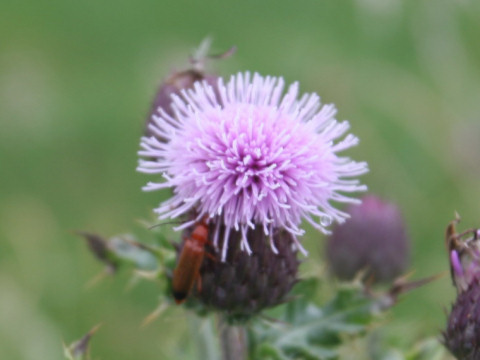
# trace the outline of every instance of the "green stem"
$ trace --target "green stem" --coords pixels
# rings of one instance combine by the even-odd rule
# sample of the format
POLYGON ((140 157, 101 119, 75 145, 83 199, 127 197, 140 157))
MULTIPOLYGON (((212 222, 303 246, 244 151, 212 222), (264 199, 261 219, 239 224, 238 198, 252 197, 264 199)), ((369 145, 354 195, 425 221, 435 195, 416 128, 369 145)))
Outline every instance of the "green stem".
POLYGON ((195 338, 196 348, 195 354, 197 359, 201 360, 205 359, 212 360, 222 360, 220 354, 218 334, 214 322, 210 317, 205 318, 201 318, 195 315, 196 316, 189 316, 190 321, 189 322, 191 335, 194 340, 195 338))
POLYGON ((233 326, 222 320, 219 323, 219 329, 220 341, 222 353, 222 360, 248 360, 247 336, 245 326, 233 326))

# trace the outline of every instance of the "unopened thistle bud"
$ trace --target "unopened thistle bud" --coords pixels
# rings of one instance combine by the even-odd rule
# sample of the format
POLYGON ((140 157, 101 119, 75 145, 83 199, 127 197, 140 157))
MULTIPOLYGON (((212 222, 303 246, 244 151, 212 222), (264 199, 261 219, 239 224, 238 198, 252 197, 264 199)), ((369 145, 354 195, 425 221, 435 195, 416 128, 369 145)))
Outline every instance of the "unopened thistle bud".
POLYGON ((338 278, 345 280, 352 280, 361 270, 366 271, 366 277, 377 282, 385 282, 392 281, 404 271, 408 265, 409 251, 409 240, 403 218, 397 206, 392 203, 384 201, 373 195, 363 197, 361 205, 350 205, 347 211, 351 218, 336 226, 327 241, 326 254, 331 270, 338 278))
POLYGON ((469 285, 467 289, 459 294, 451 309, 448 319, 447 329, 443 334, 443 342, 449 351, 460 360, 480 360, 480 283, 478 278, 474 278, 469 285))
MULTIPOLYGON (((145 132, 145 136, 155 136, 159 137, 152 128, 153 118, 157 116, 159 109, 163 109, 164 112, 170 116, 174 116, 174 111, 172 107, 172 95, 180 95, 181 90, 192 88, 194 83, 198 81, 205 81, 212 86, 215 86, 217 80, 217 76, 204 73, 201 69, 192 68, 178 72, 173 72, 160 86, 157 91, 150 110, 147 117, 145 132)), ((160 139, 164 141, 167 139, 160 139)))
POLYGON ((457 234, 455 226, 459 221, 458 215, 455 220, 451 222, 447 228, 446 235, 446 245, 449 257, 452 280, 457 289, 457 298, 451 309, 448 319, 447 329, 443 333, 443 341, 445 345, 451 353, 461 360, 480 360, 480 249, 479 238, 480 234, 478 229, 470 229, 457 234))
POLYGON ((210 39, 208 38, 202 42, 194 55, 190 58, 191 68, 181 71, 173 71, 159 87, 157 91, 149 113, 147 117, 145 132, 145 136, 155 136, 161 141, 166 141, 167 139, 163 137, 155 131, 154 118, 158 116, 161 108, 169 117, 175 117, 172 99, 172 95, 177 96, 181 96, 182 90, 191 89, 195 83, 204 81, 213 88, 217 95, 216 85, 218 80, 218 76, 205 72, 205 65, 208 59, 220 59, 229 57, 235 52, 236 48, 234 47, 219 55, 207 55, 210 48, 210 39))
POLYGON ((99 235, 87 232, 80 231, 76 233, 84 238, 91 252, 95 257, 106 265, 108 273, 114 273, 118 266, 118 259, 115 255, 110 246, 108 241, 99 235))

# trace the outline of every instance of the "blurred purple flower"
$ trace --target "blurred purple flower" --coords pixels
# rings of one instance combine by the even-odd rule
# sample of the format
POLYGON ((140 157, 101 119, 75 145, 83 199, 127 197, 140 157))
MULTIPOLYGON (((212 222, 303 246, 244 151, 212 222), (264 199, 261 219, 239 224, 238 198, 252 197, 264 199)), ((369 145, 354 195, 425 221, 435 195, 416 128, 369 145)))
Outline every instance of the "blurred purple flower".
POLYGON ((371 276, 376 282, 387 282, 393 280, 405 270, 408 264, 409 252, 409 242, 404 221, 400 211, 395 204, 384 201, 373 195, 363 197, 361 205, 351 205, 347 210, 351 217, 343 224, 336 226, 327 241, 326 254, 332 272, 338 277, 345 280, 351 280, 362 270, 366 270, 367 276, 371 276))
POLYGON ((231 231, 241 232, 241 248, 251 253, 246 229, 261 226, 265 235, 269 236, 272 250, 277 252, 272 236, 275 229, 284 229, 291 233, 297 248, 305 252, 296 238, 305 232, 299 227, 303 218, 320 231, 326 232, 325 226, 332 221, 342 222, 348 215, 332 206, 329 202, 358 202, 343 194, 367 189, 355 179, 351 179, 368 171, 366 162, 354 162, 346 157, 339 157, 338 153, 357 144, 359 140, 351 134, 344 136, 349 127, 348 121, 339 122, 334 118, 336 110, 332 104, 321 107, 318 94, 305 94, 298 100, 298 83, 293 83, 283 95, 284 78, 264 77, 247 73, 233 75, 226 85, 219 79, 216 91, 205 82, 196 82, 191 90, 181 90, 181 97, 172 94, 173 117, 160 108, 149 129, 154 136, 142 137, 139 155, 146 158, 139 161, 138 171, 163 175, 165 182, 150 182, 143 189, 147 191, 173 187, 174 195, 156 209, 160 219, 173 218, 193 212, 197 216, 176 229, 182 229, 192 225, 207 215, 215 225, 213 244, 218 247, 220 225, 226 225, 223 234, 222 261, 226 256, 231 231), (157 139, 168 139, 165 143, 157 139))

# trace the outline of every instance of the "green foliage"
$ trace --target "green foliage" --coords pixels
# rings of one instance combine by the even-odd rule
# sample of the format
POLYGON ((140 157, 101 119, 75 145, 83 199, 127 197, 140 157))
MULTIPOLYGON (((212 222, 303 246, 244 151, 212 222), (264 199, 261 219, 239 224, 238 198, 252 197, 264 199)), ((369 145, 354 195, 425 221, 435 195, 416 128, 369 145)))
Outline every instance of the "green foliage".
MULTIPOLYGON (((364 285, 360 283, 351 283, 341 284, 337 289, 332 299, 322 306, 314 302, 315 295, 319 280, 314 278, 301 281, 294 290, 294 300, 284 305, 283 315, 275 322, 266 322, 256 323, 252 330, 250 338, 252 342, 251 347, 252 359, 293 360, 315 360, 320 359, 325 360, 342 358, 342 349, 350 344, 357 338, 370 334, 372 330, 376 329, 388 311, 397 301, 399 295, 433 280, 434 277, 414 282, 408 282, 401 278, 389 289, 375 295, 364 285)), ((370 345, 364 352, 375 352, 374 360, 392 360, 396 359, 413 360, 442 359, 445 355, 445 351, 439 342, 435 340, 430 340, 415 345, 413 349, 404 351, 392 348, 383 343, 374 346, 370 345), (377 348, 386 349, 381 351, 377 348)), ((355 354, 354 359, 366 358, 367 354, 355 354)))
POLYGON ((79 232, 85 239, 93 255, 107 266, 110 271, 114 272, 119 268, 133 268, 141 272, 158 272, 158 276, 168 269, 171 270, 173 266, 175 253, 172 245, 159 236, 158 245, 151 245, 138 241, 135 236, 130 234, 118 236, 106 239, 98 235, 85 232, 79 232))
MULTIPOLYGON (((340 287, 332 300, 324 306, 318 306, 307 296, 301 296, 285 305, 285 315, 279 319, 280 323, 272 324, 257 324, 253 331, 253 338, 255 342, 253 358, 282 360, 291 359, 338 359, 338 349, 345 339, 364 334, 381 314, 379 310, 379 299, 368 296, 362 286, 355 284, 348 284, 340 287)), ((317 279, 309 279, 301 282, 294 292, 301 293, 303 289, 309 291, 316 286, 317 279)))
MULTIPOLYGON (((321 306, 316 302, 323 278, 304 278, 296 284, 285 304, 271 310, 277 320, 260 321, 259 317, 246 319, 231 319, 228 314, 221 314, 226 326, 245 326, 249 334, 249 348, 251 359, 292 360, 332 360, 341 358, 343 349, 355 340, 369 334, 381 321, 390 308, 396 304, 399 296, 413 289, 424 285, 439 277, 435 276, 415 281, 407 281, 408 276, 396 279, 389 289, 377 293, 360 281, 340 284, 334 289, 331 299, 321 306)), ((144 325, 155 319, 173 303, 169 290, 169 278, 175 263, 175 251, 171 243, 161 239, 154 245, 147 245, 138 241, 131 235, 113 238, 106 240, 97 235, 84 234, 94 255, 109 266, 114 262, 115 268, 129 268, 132 272, 149 280, 165 284, 165 296, 161 298, 159 307, 144 320, 144 325), (102 246, 92 246, 92 239, 102 242, 102 246)), ((387 345, 382 338, 380 342, 371 342, 369 348, 365 350, 376 360, 415 360, 442 359, 445 352, 437 341, 427 341, 417 344, 410 350, 405 351, 387 345)), ((203 317, 203 323, 208 325, 209 331, 203 331, 201 337, 193 336, 201 347, 211 352, 217 342, 217 334, 211 327, 210 311, 192 298, 188 298, 185 308, 203 317)), ((77 349, 84 339, 64 350, 71 360, 90 360, 85 357, 79 357, 77 349)), ((89 333, 86 338, 88 346, 89 333)))
POLYGON ((414 347, 405 355, 405 360, 439 360, 448 358, 447 352, 443 346, 437 338, 429 338, 421 341, 414 345, 414 347))
POLYGON ((372 360, 448 360, 453 359, 448 353, 438 338, 425 338, 412 345, 411 348, 406 350, 402 350, 398 348, 386 346, 388 344, 377 344, 370 355, 372 360))
POLYGON ((158 249, 143 244, 137 241, 131 236, 126 236, 122 237, 115 237, 110 239, 108 243, 110 251, 111 251, 120 263, 130 264, 140 270, 152 271, 159 268, 158 260, 161 259, 161 253, 158 249))

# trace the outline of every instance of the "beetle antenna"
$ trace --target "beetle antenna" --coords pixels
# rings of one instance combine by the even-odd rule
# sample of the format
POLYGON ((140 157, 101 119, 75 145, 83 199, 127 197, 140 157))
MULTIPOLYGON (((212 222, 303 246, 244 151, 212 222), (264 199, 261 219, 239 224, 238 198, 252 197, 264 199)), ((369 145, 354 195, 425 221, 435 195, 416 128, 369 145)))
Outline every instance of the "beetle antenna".
POLYGON ((177 225, 183 223, 180 221, 166 221, 168 222, 164 222, 152 225, 147 229, 151 230, 158 227, 165 225, 173 224, 177 225))

